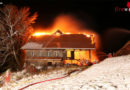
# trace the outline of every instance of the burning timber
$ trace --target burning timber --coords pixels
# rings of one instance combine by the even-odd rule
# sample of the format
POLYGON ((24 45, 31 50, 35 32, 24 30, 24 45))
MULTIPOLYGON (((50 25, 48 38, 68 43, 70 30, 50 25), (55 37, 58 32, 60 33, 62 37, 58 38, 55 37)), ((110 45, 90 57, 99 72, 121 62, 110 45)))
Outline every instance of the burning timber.
POLYGON ((85 65, 89 62, 93 62, 97 61, 94 54, 96 49, 95 46, 94 37, 93 35, 75 34, 64 34, 59 30, 54 33, 50 35, 34 34, 30 39, 21 49, 25 50, 25 62, 28 63, 34 63, 40 65, 42 64, 47 65, 64 64, 70 64, 85 65))

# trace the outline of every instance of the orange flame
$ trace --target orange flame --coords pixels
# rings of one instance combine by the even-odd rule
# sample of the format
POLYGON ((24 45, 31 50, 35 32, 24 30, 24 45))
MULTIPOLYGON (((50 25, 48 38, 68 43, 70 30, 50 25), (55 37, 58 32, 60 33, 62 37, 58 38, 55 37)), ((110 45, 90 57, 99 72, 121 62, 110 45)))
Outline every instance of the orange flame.
MULTIPOLYGON (((36 32, 31 36, 38 36, 38 37, 42 35, 52 35, 55 31, 59 29, 60 30, 64 33, 62 34, 82 34, 86 35, 87 38, 91 38, 92 44, 94 44, 95 42, 96 48, 96 49, 100 48, 100 44, 99 35, 95 32, 92 30, 90 30, 86 29, 86 28, 81 21, 77 20, 74 16, 70 15, 62 15, 64 14, 60 15, 54 20, 54 22, 51 27, 47 28, 37 28, 36 32)), ((98 59, 95 53, 95 51, 90 52, 92 53, 91 58, 91 62, 98 61, 98 59)), ((55 34, 58 36, 61 34, 55 34)), ((85 56, 87 55, 85 54, 81 54, 85 56)))
POLYGON ((72 33, 66 33, 64 34, 68 34, 68 35, 72 33))
MULTIPOLYGON (((74 34, 78 34, 77 33, 86 35, 88 38, 92 36, 90 35, 94 35, 94 38, 91 38, 91 40, 94 39, 93 41, 96 43, 96 48, 100 48, 100 42, 99 35, 95 32, 92 30, 86 29, 86 28, 83 23, 75 18, 74 16, 70 15, 64 15, 62 14, 60 15, 55 19, 53 25, 48 28, 40 28, 42 27, 38 28, 37 27, 36 33, 38 32, 42 32, 48 35, 49 32, 49 35, 54 33, 55 31, 59 29, 60 30, 65 34, 72 34, 70 33, 74 34)), ((38 35, 36 34, 32 35, 34 36, 38 35)))
POLYGON ((89 38, 91 36, 89 34, 83 33, 85 36, 89 38))
POLYGON ((61 34, 57 32, 56 35, 56 36, 60 36, 61 34))
POLYGON ((46 33, 41 32, 37 32, 32 35, 33 36, 39 36, 46 35, 46 33))

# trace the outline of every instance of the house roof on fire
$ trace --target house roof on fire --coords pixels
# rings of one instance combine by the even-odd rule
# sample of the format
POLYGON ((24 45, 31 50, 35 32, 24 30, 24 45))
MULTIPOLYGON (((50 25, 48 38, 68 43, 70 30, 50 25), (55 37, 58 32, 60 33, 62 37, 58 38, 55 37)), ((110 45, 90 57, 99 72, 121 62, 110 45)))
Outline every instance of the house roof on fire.
POLYGON ((54 35, 55 34, 51 35, 45 35, 37 37, 36 36, 32 36, 30 39, 21 49, 95 49, 95 44, 92 44, 91 37, 86 37, 86 35, 82 34, 65 34, 59 33, 62 35, 58 36, 54 35))

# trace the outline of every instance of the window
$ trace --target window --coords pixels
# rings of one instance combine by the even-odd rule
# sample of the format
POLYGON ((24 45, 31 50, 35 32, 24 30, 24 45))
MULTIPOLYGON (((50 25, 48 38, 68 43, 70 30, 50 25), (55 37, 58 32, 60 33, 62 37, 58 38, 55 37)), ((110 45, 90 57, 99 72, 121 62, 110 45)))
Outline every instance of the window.
POLYGON ((48 51, 47 54, 48 58, 50 55, 50 51, 48 51))
POLYGON ((35 54, 33 50, 32 52, 32 56, 33 58, 35 54))
POLYGON ((48 62, 48 66, 51 66, 52 64, 52 62, 48 62))
POLYGON ((57 57, 58 55, 58 51, 54 51, 54 56, 57 57))
POLYGON ((40 51, 39 56, 42 57, 42 53, 43 55, 42 51, 40 51))

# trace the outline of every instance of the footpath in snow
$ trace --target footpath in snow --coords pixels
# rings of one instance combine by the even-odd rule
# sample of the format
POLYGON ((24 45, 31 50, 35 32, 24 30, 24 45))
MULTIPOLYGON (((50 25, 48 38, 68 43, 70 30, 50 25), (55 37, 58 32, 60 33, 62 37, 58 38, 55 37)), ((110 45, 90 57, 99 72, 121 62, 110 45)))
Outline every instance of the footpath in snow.
MULTIPOLYGON (((31 86, 23 90, 130 90, 130 55, 126 55, 128 56, 124 56, 109 58, 105 59, 104 61, 98 64, 96 64, 80 73, 76 74, 74 73, 67 77, 63 79, 56 80, 47 82, 45 82, 31 86)), ((27 77, 29 78, 24 78, 18 81, 10 83, 8 87, 12 89, 10 90, 17 90, 25 86, 31 84, 29 83, 33 83, 45 80, 54 78, 63 76, 63 74, 61 75, 57 73, 53 73, 45 76, 41 75, 34 75, 33 78, 27 77)), ((0 88, 2 89, 6 88, 4 87, 0 88)))

